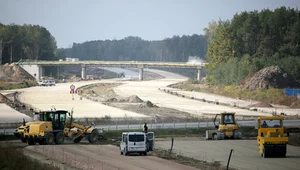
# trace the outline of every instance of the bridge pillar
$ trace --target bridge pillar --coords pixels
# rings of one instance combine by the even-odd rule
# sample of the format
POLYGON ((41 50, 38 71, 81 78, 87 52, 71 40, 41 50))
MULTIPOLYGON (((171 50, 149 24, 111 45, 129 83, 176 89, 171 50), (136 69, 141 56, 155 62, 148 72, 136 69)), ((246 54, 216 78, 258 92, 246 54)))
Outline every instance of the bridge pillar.
POLYGON ((200 81, 201 81, 202 78, 201 75, 202 70, 201 67, 198 67, 197 70, 197 80, 200 81))
POLYGON ((86 78, 86 66, 87 65, 83 64, 81 66, 81 77, 84 81, 86 78))
POLYGON ((140 67, 139 68, 139 80, 143 80, 143 68, 145 67, 142 66, 140 67))
POLYGON ((43 77, 45 73, 45 68, 41 66, 38 66, 38 74, 36 74, 36 78, 37 80, 41 80, 42 76, 43 77))

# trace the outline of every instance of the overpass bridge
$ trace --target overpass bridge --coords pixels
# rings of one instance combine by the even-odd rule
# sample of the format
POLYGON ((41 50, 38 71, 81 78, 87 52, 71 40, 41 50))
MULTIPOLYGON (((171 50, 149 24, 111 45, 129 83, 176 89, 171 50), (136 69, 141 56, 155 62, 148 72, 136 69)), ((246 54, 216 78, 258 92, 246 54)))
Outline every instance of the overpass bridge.
POLYGON ((86 67, 91 66, 112 67, 118 67, 135 68, 139 68, 139 80, 143 80, 143 69, 146 68, 194 68, 198 70, 197 73, 197 80, 201 80, 201 73, 202 67, 206 65, 208 63, 200 63, 194 64, 194 63, 172 62, 154 62, 132 61, 92 61, 88 60, 90 61, 22 61, 15 63, 20 66, 28 72, 39 80, 44 74, 44 68, 47 66, 57 66, 58 70, 60 66, 64 66, 77 65, 81 66, 81 77, 82 79, 86 79, 86 67))

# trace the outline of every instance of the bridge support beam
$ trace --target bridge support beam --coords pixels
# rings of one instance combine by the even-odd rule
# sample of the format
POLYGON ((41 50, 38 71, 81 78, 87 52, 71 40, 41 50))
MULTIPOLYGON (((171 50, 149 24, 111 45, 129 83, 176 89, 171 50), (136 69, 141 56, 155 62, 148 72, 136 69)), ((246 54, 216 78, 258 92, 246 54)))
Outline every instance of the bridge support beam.
POLYGON ((197 80, 200 81, 201 81, 202 77, 201 78, 202 71, 201 67, 198 67, 197 70, 197 80))
POLYGON ((143 80, 143 76, 144 72, 143 74, 144 70, 143 72, 144 66, 143 65, 141 66, 139 66, 139 80, 143 81, 141 80, 143 80))
POLYGON ((81 65, 82 68, 81 73, 81 77, 84 81, 86 78, 86 65, 81 65))
POLYGON ((38 66, 38 72, 35 77, 36 77, 37 80, 41 80, 45 73, 45 68, 41 66, 38 66))

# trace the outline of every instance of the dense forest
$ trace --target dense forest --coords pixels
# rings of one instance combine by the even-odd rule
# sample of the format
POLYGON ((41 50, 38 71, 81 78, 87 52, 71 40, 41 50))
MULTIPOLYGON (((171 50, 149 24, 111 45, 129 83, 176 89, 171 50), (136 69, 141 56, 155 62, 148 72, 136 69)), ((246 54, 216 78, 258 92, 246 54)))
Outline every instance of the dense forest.
POLYGON ((78 58, 81 60, 95 60, 118 61, 158 61, 181 62, 187 62, 190 55, 199 57, 203 59, 206 54, 207 50, 207 41, 204 35, 197 35, 195 34, 191 36, 173 36, 173 37, 158 41, 146 41, 138 37, 130 36, 120 40, 103 40, 85 42, 81 44, 74 43, 72 48, 66 49, 59 49, 59 52, 67 57, 74 58, 78 58))
POLYGON ((0 64, 16 62, 22 59, 41 60, 57 60, 59 57, 57 51, 56 43, 55 39, 46 28, 36 25, 17 25, 13 24, 9 25, 4 25, 0 23, 0 64))
POLYGON ((260 11, 244 12, 235 15, 231 21, 226 21, 210 22, 207 28, 204 29, 209 44, 206 59, 210 64, 206 67, 209 75, 207 78, 208 82, 213 85, 238 85, 244 78, 265 67, 273 65, 278 65, 293 76, 300 83, 300 13, 298 9, 292 9, 284 7, 276 9, 273 11, 267 9, 260 11))

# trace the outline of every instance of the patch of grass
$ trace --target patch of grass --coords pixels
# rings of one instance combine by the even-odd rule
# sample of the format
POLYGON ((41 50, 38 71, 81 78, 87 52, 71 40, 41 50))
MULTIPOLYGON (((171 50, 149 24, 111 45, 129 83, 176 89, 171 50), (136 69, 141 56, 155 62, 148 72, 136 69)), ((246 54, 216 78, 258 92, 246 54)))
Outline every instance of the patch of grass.
POLYGON ((23 82, 13 83, 2 81, 0 81, 0 90, 8 90, 17 89, 30 87, 38 85, 36 84, 38 83, 34 80, 24 80, 23 82))
POLYGON ((290 106, 292 102, 295 102, 295 97, 290 97, 293 99, 288 99, 286 98, 284 89, 279 89, 271 88, 264 90, 266 89, 258 89, 255 91, 242 90, 239 86, 233 86, 215 87, 211 87, 202 85, 192 80, 187 80, 189 81, 179 83, 171 86, 173 87, 183 89, 189 91, 212 93, 229 97, 233 98, 237 98, 245 100, 251 100, 262 101, 270 103, 282 104, 285 105, 290 106), (286 101, 291 100, 291 103, 286 101))
POLYGON ((0 156, 0 170, 42 170, 40 169, 47 170, 60 170, 58 169, 60 168, 45 164, 44 164, 30 158, 23 154, 23 151, 20 149, 16 148, 10 144, 8 143, 1 143, 0 146, 0 151, 1 149, 0 156))

